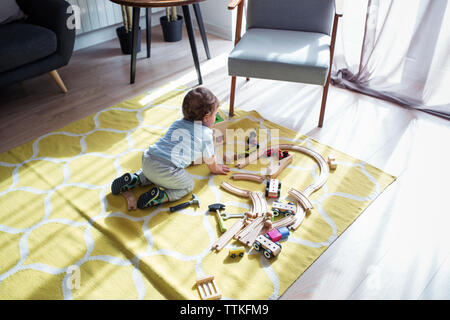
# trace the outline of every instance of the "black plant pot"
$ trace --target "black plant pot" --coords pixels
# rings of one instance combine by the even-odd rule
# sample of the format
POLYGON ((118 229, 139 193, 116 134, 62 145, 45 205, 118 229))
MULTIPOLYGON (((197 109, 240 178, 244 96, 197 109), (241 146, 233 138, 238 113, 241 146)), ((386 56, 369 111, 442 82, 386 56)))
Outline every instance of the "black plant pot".
MULTIPOLYGON (((123 54, 131 54, 132 52, 132 32, 125 32, 125 28, 123 26, 116 29, 116 32, 120 42, 121 49, 123 54)), ((141 30, 139 27, 138 34, 138 40, 137 52, 141 52, 141 40, 140 42, 141 36, 141 30)))
POLYGON ((170 23, 167 19, 167 16, 164 16, 160 17, 160 23, 162 27, 164 41, 169 42, 173 42, 180 41, 182 38, 182 29, 183 17, 179 15, 177 15, 177 20, 175 21, 170 21, 170 23))

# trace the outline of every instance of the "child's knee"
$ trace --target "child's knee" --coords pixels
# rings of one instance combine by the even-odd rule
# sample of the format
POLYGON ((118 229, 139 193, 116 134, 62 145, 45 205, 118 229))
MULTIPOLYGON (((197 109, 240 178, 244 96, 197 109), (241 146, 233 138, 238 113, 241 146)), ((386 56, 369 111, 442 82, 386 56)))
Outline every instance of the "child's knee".
POLYGON ((192 182, 185 185, 183 189, 182 189, 184 194, 183 196, 190 194, 194 189, 194 183, 192 180, 192 182))
POLYGON ((184 195, 183 196, 190 194, 194 189, 194 185, 195 185, 193 180, 190 180, 190 181, 186 183, 184 188, 183 191, 184 191, 184 195))
POLYGON ((186 189, 188 190, 188 193, 192 192, 194 189, 194 185, 195 185, 193 180, 191 180, 186 189))
POLYGON ((188 181, 187 181, 182 185, 184 186, 180 186, 180 189, 166 189, 166 193, 167 193, 170 202, 176 201, 182 198, 191 193, 194 189, 195 184, 194 183, 193 179, 192 179, 188 181))

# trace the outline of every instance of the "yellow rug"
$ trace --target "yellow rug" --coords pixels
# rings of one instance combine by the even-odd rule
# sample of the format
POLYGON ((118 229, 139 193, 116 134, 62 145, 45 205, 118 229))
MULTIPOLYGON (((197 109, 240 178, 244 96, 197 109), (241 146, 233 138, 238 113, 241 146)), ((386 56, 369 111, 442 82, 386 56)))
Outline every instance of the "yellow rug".
MULTIPOLYGON (((217 202, 226 204, 228 213, 246 212, 251 206, 250 200, 232 195, 219 188, 220 181, 230 181, 230 176, 211 176, 205 164, 188 168, 195 179, 195 192, 201 199, 201 206, 170 213, 167 204, 159 208, 128 212, 124 198, 110 194, 110 182, 124 172, 139 170, 142 152, 162 135, 172 122, 181 116, 181 103, 187 88, 169 89, 165 87, 139 96, 97 113, 0 155, 0 299, 200 299, 195 285, 196 277, 213 274, 224 298, 241 299, 276 299, 311 265, 395 178, 370 165, 309 138, 265 120, 256 112, 238 111, 239 124, 246 128, 261 127, 280 130, 280 143, 295 143, 315 150, 325 157, 331 153, 336 155, 338 167, 330 176, 325 186, 310 197, 315 207, 302 224, 282 245, 282 251, 276 259, 268 260, 253 250, 248 250, 242 259, 230 259, 226 247, 218 253, 209 250, 220 234, 215 215, 207 213, 209 204, 217 202)), ((316 178, 319 170, 317 164, 308 156, 294 152, 294 161, 279 177, 282 182, 281 200, 285 198, 290 187, 302 190, 316 178)), ((252 182, 233 181, 234 185, 247 189, 264 191, 263 185, 252 182)), ((260 172, 256 164, 244 168, 248 172, 260 172)), ((134 191, 137 196, 148 189, 137 187, 134 191)), ((224 223, 230 227, 236 220, 229 219, 224 223)), ((190 200, 188 196, 177 203, 190 200)))

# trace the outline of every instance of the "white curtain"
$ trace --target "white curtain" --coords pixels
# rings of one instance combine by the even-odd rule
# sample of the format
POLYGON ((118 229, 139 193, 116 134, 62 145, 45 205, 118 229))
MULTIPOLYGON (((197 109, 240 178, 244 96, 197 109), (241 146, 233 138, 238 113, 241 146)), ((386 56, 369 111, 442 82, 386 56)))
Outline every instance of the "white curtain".
POLYGON ((397 103, 405 107, 419 109, 445 118, 450 119, 450 9, 447 0, 345 0, 343 10, 343 17, 339 26, 332 72, 332 84, 397 103))

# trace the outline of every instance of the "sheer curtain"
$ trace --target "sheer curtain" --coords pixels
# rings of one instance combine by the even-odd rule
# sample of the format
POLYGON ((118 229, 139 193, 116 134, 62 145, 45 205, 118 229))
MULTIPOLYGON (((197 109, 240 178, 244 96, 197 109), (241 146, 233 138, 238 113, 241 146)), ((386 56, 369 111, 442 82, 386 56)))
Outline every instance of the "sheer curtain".
POLYGON ((409 108, 419 109, 445 118, 450 119, 450 9, 447 0, 346 0, 342 9, 344 16, 338 30, 332 73, 332 84, 387 100, 409 108))

